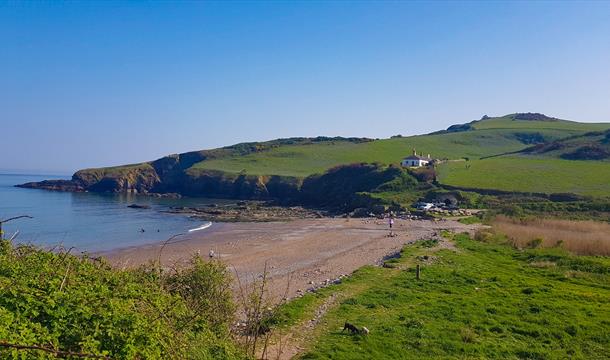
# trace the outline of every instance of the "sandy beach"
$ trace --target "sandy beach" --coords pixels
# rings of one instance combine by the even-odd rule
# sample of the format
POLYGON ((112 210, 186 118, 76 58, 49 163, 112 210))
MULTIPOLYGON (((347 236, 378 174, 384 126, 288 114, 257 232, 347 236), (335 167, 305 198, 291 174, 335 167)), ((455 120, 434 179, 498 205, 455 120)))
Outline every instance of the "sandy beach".
MULTIPOLYGON (((282 222, 213 224, 209 229, 180 237, 166 246, 161 253, 161 261, 164 266, 180 266, 195 254, 208 258, 210 250, 233 269, 243 282, 248 282, 262 274, 266 262, 269 277, 271 294, 284 297, 288 283, 288 297, 292 297, 309 289, 352 272, 361 266, 377 263, 386 256, 396 253, 406 243, 430 237, 444 229, 460 232, 473 230, 477 225, 465 225, 453 220, 435 222, 423 220, 397 220, 394 226, 394 233, 398 236, 390 237, 387 222, 375 219, 337 219, 325 218, 282 222)), ((120 249, 103 253, 113 265, 120 268, 136 266, 158 258, 162 243, 120 249)))

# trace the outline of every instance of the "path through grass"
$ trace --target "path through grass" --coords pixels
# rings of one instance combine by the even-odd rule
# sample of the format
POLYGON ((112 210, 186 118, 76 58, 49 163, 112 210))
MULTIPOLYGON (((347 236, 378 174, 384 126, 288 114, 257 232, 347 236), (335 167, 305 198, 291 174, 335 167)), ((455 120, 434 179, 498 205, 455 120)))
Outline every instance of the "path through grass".
POLYGON ((305 341, 306 352, 300 356, 306 359, 418 359, 426 358, 602 359, 610 352, 610 259, 597 257, 576 257, 556 249, 517 251, 507 246, 477 242, 464 235, 455 235, 458 252, 445 249, 437 251, 433 243, 425 242, 404 248, 401 258, 392 261, 393 268, 364 267, 343 283, 291 302, 284 309, 284 324, 297 323, 306 320, 323 300, 332 294, 340 294, 334 307, 329 309, 305 341), (371 332, 368 336, 349 335, 340 331, 344 321, 369 328, 371 332), (422 279, 417 282, 413 268, 418 261, 423 266, 422 279))

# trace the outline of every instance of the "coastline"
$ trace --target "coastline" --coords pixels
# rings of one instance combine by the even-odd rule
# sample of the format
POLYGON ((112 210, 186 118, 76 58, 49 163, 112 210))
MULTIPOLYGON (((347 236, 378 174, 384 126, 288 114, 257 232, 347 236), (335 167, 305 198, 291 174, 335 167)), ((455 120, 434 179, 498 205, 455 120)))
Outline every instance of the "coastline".
POLYGON ((394 230, 396 236, 390 237, 386 221, 373 218, 350 219, 342 218, 323 218, 319 219, 298 219, 290 221, 264 222, 216 223, 204 231, 187 234, 163 247, 163 242, 123 248, 97 253, 107 258, 114 267, 121 268, 134 267, 161 258, 162 266, 170 268, 184 266, 194 255, 209 259, 210 250, 214 252, 214 258, 225 262, 241 282, 249 282, 261 276, 266 264, 268 273, 270 294, 277 299, 285 296, 292 298, 348 275, 362 266, 380 263, 383 258, 399 251, 407 243, 435 236, 445 229, 461 232, 473 232, 479 225, 467 225, 451 220, 437 222, 425 220, 396 220, 394 230))

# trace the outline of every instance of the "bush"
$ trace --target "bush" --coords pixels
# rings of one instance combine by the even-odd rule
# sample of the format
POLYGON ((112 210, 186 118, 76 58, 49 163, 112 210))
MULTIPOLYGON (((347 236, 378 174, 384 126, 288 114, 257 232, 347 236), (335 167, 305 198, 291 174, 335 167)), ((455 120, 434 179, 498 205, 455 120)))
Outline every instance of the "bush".
POLYGON ((487 243, 491 243, 493 240, 495 236, 495 234, 488 230, 478 230, 475 234, 475 240, 481 242, 487 243))
POLYGON ((460 331, 460 336, 463 342, 466 343, 474 343, 476 340, 476 333, 470 328, 461 328, 460 331))
POLYGON ((560 156, 561 158, 571 160, 601 160, 606 159, 610 157, 610 151, 603 147, 595 145, 587 145, 579 148, 569 153, 565 153, 560 156))
POLYGON ((436 170, 432 167, 423 167, 416 169, 410 170, 410 172, 418 181, 423 182, 431 182, 436 180, 437 179, 437 175, 436 170))
POLYGON ((29 246, 14 246, 3 240, 0 249, 0 339, 9 344, 40 346, 49 351, 23 350, 4 347, 0 348, 0 357, 4 359, 19 358, 37 359, 54 358, 53 351, 67 351, 92 355, 102 355, 118 359, 176 359, 206 357, 211 353, 223 358, 234 358, 240 356, 229 336, 229 325, 233 317, 232 300, 228 292, 229 279, 226 268, 220 263, 204 263, 196 258, 190 268, 165 274, 154 265, 132 270, 115 270, 101 258, 78 257, 65 252, 49 252, 29 246), (199 355, 192 353, 196 347, 199 355))
POLYGON ((303 204, 325 207, 338 208, 344 211, 351 211, 356 208, 373 206, 378 201, 367 197, 363 198, 360 194, 367 193, 378 193, 392 191, 408 191, 414 189, 417 185, 417 180, 411 176, 404 170, 398 167, 362 163, 338 166, 321 175, 315 175, 305 178, 301 190, 301 200, 303 204))

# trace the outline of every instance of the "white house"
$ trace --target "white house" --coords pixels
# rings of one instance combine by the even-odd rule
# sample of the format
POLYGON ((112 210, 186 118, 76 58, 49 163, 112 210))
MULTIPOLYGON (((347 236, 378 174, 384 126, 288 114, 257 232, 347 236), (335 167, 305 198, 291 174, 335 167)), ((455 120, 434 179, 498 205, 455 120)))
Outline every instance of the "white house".
POLYGON ((428 165, 431 161, 430 154, 426 157, 421 156, 416 153, 415 149, 413 149, 413 155, 406 157, 402 160, 401 165, 404 167, 420 167, 428 165))

